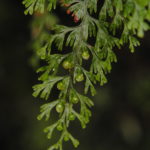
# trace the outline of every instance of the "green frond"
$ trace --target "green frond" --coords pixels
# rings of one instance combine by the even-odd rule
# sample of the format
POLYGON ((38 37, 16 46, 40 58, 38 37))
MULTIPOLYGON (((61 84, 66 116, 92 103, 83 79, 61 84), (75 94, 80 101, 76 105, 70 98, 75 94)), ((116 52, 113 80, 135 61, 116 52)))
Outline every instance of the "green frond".
POLYGON ((51 92, 54 87, 57 87, 58 93, 56 100, 54 100, 41 106, 40 113, 37 118, 40 120, 45 118, 45 120, 50 120, 51 111, 55 108, 58 114, 58 119, 43 130, 47 134, 47 138, 51 139, 55 130, 60 130, 60 137, 54 145, 50 146, 48 150, 63 150, 63 142, 70 140, 75 147, 78 147, 79 141, 68 131, 72 121, 77 120, 80 122, 82 128, 86 128, 92 114, 90 108, 95 105, 92 100, 86 96, 90 92, 93 97, 96 93, 95 85, 98 83, 102 86, 107 83, 107 74, 111 72, 113 62, 117 62, 117 57, 113 50, 116 49, 120 49, 123 45, 128 44, 131 52, 134 52, 136 47, 140 45, 138 38, 144 37, 144 32, 150 29, 149 21, 150 21, 150 0, 104 0, 103 2, 96 0, 59 0, 61 1, 53 0, 23 0, 23 3, 26 9, 25 14, 32 14, 35 12, 33 19, 32 27, 33 31, 32 35, 34 40, 33 46, 34 52, 39 61, 45 62, 46 64, 39 68, 36 73, 40 73, 38 80, 42 83, 33 86, 33 96, 35 97, 40 96, 41 99, 49 100, 51 92), (56 4, 67 9, 72 16, 73 17, 75 26, 72 27, 58 24, 56 20, 53 22, 51 18, 53 16, 51 10, 56 8, 56 4), (80 82, 84 85, 84 94, 79 92, 75 85, 80 82), (85 68, 86 61, 90 68, 85 68), (66 69, 66 72, 61 70, 66 69), (75 108, 79 107, 79 109, 75 108))

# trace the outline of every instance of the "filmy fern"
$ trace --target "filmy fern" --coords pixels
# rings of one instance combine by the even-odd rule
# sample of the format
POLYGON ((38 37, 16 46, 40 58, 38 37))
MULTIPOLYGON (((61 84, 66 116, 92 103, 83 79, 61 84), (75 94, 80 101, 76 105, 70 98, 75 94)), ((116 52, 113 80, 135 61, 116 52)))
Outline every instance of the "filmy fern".
POLYGON ((94 105, 91 99, 85 96, 89 91, 93 97, 96 93, 95 84, 99 83, 102 87, 107 81, 106 74, 111 71, 111 62, 117 62, 116 54, 113 51, 114 48, 121 48, 122 45, 129 44, 129 49, 134 53, 134 48, 140 44, 136 36, 140 37, 144 37, 144 31, 148 30, 150 27, 148 23, 150 20, 150 0, 104 0, 103 2, 99 0, 23 0, 23 4, 26 6, 25 14, 34 14, 40 18, 38 24, 38 28, 40 28, 40 32, 37 36, 34 48, 38 56, 48 64, 36 70, 42 74, 39 78, 40 83, 33 87, 33 96, 37 97, 37 96, 48 101, 52 91, 56 86, 59 91, 58 98, 41 106, 40 114, 37 118, 40 120, 44 118, 48 121, 53 108, 57 111, 59 118, 56 122, 45 128, 44 132, 46 132, 49 139, 52 137, 54 130, 59 130, 61 133, 60 137, 54 145, 50 146, 49 150, 57 149, 62 150, 63 141, 71 140, 75 148, 79 145, 79 141, 73 137, 69 131, 70 122, 76 118, 80 121, 82 128, 85 128, 91 116, 90 108, 94 105), (68 14, 73 16, 76 25, 72 27, 51 23, 52 14, 51 10, 56 8, 56 5, 60 5, 66 9, 68 14), (76 88, 76 83, 82 81, 84 84, 84 94, 79 92, 76 88), (85 62, 91 63, 88 69, 84 66, 85 62), (61 69, 62 67, 67 70, 66 74, 62 74, 61 69), (78 102, 79 111, 74 107, 78 102), (64 52, 66 48, 70 49, 69 53, 64 52), (51 27, 45 30, 44 25, 51 27), (90 41, 94 38, 94 42, 90 41), (57 51, 53 48, 57 48, 57 51))

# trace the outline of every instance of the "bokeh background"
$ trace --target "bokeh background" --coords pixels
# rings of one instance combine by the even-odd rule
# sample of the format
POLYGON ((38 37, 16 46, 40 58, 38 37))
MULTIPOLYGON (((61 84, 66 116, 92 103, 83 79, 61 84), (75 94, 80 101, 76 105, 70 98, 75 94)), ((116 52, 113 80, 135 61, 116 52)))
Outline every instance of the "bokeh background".
MULTIPOLYGON (((137 48, 135 53, 131 54, 126 46, 120 50, 115 50, 118 57, 118 63, 113 65, 113 69, 111 73, 108 77, 109 82, 104 87, 97 87, 98 93, 93 99, 95 106, 92 110, 93 114, 91 121, 86 129, 82 130, 78 122, 73 125, 72 131, 75 136, 80 140, 81 144, 77 150, 150 150, 150 67, 150 32, 147 32, 141 42, 141 46, 137 48)), ((30 46, 31 40, 30 25, 32 17, 23 15, 24 8, 21 3, 21 0, 0 0, 0 150, 46 150, 51 143, 42 131, 46 124, 44 121, 37 121, 36 117, 39 112, 39 107, 43 102, 39 99, 34 99, 32 96, 32 87, 37 81, 37 75, 35 74, 35 70, 31 65, 29 61, 32 55, 32 51, 30 46)), ((68 142, 65 146, 65 150, 74 149, 68 142)))

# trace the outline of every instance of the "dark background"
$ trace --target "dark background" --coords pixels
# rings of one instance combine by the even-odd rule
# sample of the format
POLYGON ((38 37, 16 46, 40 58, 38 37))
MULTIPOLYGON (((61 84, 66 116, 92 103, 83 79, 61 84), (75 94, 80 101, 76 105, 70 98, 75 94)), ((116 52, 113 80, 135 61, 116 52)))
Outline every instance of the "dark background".
MULTIPOLYGON (((98 94, 93 99, 95 103, 95 107, 92 109, 93 115, 90 123, 85 130, 81 129, 78 122, 74 125, 72 131, 81 142, 78 150, 150 150, 150 71, 149 67, 150 63, 150 32, 147 32, 141 42, 141 46, 137 48, 135 53, 131 54, 126 46, 121 50, 117 50, 115 51, 118 57, 118 63, 113 65, 113 69, 110 75, 108 75, 109 82, 103 87, 98 87, 98 94)), ((21 3, 21 0, 0 0, 0 149, 5 150, 45 150, 48 146, 50 144, 45 135, 42 131, 46 123, 41 121, 37 121, 36 117, 39 112, 39 107, 41 103, 41 100, 32 98, 32 87, 37 81, 37 76, 34 69, 30 65, 29 60, 32 54, 29 44, 31 40, 30 35, 30 29, 29 25, 32 17, 23 15, 24 8, 21 3)), ((66 145, 66 150, 72 148, 68 143, 69 146, 66 145)))

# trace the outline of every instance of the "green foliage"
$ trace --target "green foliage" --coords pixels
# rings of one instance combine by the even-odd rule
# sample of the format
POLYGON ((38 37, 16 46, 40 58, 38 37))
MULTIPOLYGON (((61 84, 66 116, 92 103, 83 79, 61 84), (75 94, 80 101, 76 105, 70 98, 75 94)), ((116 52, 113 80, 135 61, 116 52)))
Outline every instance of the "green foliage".
POLYGON ((23 3, 27 9, 26 9, 25 13, 27 16, 28 12, 31 16, 35 10, 36 11, 37 11, 41 13, 44 13, 45 10, 45 6, 48 6, 46 8, 48 11, 52 11, 51 10, 56 8, 56 0, 23 0, 23 3))
MULTIPOLYGON (((104 3, 100 2, 102 6, 99 10, 98 0, 63 0, 58 4, 65 8, 67 6, 74 17, 74 22, 80 24, 73 27, 55 24, 51 24, 49 28, 45 30, 44 25, 48 23, 49 13, 46 11, 51 11, 51 9, 56 7, 56 0, 24 0, 23 3, 27 9, 26 8, 25 14, 32 14, 35 10, 46 15, 40 16, 41 20, 38 24, 40 32, 35 40, 34 48, 40 59, 44 60, 47 64, 36 71, 42 73, 39 79, 41 83, 34 86, 33 87, 34 92, 32 96, 37 97, 39 94, 41 98, 48 100, 52 91, 56 86, 59 90, 58 99, 41 106, 41 113, 38 117, 39 121, 43 118, 49 121, 51 111, 55 108, 60 118, 53 124, 47 127, 44 131, 50 140, 55 129, 59 130, 61 133, 60 137, 56 144, 52 145, 49 150, 57 149, 62 150, 63 141, 71 140, 74 146, 77 147, 80 143, 71 134, 69 131, 70 122, 77 118, 80 121, 82 128, 85 128, 91 116, 91 112, 89 108, 95 104, 85 95, 90 91, 90 92, 93 97, 96 93, 95 84, 99 83, 102 87, 107 81, 106 74, 110 72, 112 68, 111 66, 112 62, 117 62, 117 58, 113 50, 115 48, 121 48, 122 45, 129 44, 129 48, 133 53, 135 48, 140 44, 137 37, 144 37, 144 31, 147 31, 150 27, 148 23, 150 20, 150 0, 105 0, 104 3), (75 87, 76 82, 83 82, 85 86, 84 89, 84 94, 79 93, 75 87), (85 68, 83 64, 84 61, 87 61, 91 64, 89 69, 85 68), (68 71, 67 75, 63 75, 60 71, 62 67, 68 71), (71 48, 71 52, 64 54, 64 47, 71 48), (79 103, 80 111, 75 110, 75 105, 79 103), (91 37, 94 39, 94 45, 89 42, 91 37), (57 52, 52 48, 55 46, 58 50, 57 52)), ((35 20, 36 24, 38 22, 36 18, 35 20)))

